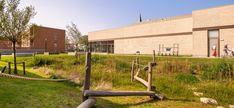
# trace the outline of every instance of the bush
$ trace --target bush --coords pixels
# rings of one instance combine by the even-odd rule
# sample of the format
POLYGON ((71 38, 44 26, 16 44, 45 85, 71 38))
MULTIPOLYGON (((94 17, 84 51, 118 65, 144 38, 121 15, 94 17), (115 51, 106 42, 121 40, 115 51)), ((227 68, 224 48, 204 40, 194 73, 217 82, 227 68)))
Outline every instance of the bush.
POLYGON ((221 61, 217 63, 213 63, 208 66, 207 67, 202 69, 202 78, 207 79, 215 80, 219 80, 228 79, 233 77, 233 63, 229 61, 225 60, 221 60, 221 61))
POLYGON ((131 67, 130 63, 129 63, 122 61, 116 61, 116 67, 115 67, 117 71, 130 72, 131 67))
POLYGON ((42 57, 44 58, 40 57, 34 57, 30 64, 32 66, 39 66, 50 65, 56 62, 54 61, 56 60, 46 57, 42 57))
POLYGON ((192 84, 200 82, 199 81, 199 79, 195 76, 191 74, 180 74, 178 75, 174 78, 180 82, 188 84, 192 84))
POLYGON ((197 73, 197 65, 195 64, 190 64, 189 67, 189 71, 192 75, 193 74, 197 73))

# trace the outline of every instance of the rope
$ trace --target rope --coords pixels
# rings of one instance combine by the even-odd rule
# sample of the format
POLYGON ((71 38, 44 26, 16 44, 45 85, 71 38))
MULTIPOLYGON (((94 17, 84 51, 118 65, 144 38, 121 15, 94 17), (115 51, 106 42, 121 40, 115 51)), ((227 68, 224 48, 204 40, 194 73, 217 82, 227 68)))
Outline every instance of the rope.
POLYGON ((3 77, 15 79, 27 80, 38 81, 47 81, 58 82, 67 81, 67 79, 52 79, 38 78, 34 78, 19 76, 6 74, 4 73, 0 73, 0 77, 3 77))

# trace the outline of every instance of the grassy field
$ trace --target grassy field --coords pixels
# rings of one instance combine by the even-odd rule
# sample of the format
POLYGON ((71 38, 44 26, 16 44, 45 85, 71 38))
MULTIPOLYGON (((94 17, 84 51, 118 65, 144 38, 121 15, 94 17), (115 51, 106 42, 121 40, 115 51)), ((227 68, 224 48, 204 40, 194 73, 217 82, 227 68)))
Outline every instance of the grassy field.
MULTIPOLYGON (((234 104, 234 92, 233 69, 234 65, 232 59, 215 59, 201 58, 179 57, 157 57, 156 60, 158 64, 153 70, 153 83, 156 87, 157 91, 165 95, 166 99, 162 101, 156 100, 152 100, 148 97, 118 97, 98 98, 98 107, 104 107, 129 108, 154 107, 163 108, 167 107, 172 108, 182 108, 180 107, 189 108, 205 108, 214 107, 216 106, 201 104, 199 101, 199 97, 193 96, 193 91, 203 92, 205 97, 210 97, 216 99, 220 105, 227 106, 230 104, 234 104)), ((81 55, 81 59, 76 59, 75 57, 66 55, 52 55, 48 56, 42 55, 38 55, 35 57, 18 57, 18 62, 25 61, 27 68, 26 67, 28 77, 59 78, 66 78, 76 83, 76 84, 65 82, 49 82, 29 81, 25 81, 3 78, 0 79, 1 84, 0 87, 0 107, 5 107, 9 108, 13 106, 24 107, 26 106, 31 107, 33 106, 38 107, 74 107, 80 104, 81 94, 84 72, 85 57, 81 55)), ((130 82, 131 61, 137 57, 134 55, 92 55, 92 66, 91 89, 96 90, 147 90, 144 86, 137 82, 130 82)), ((152 60, 152 57, 148 55, 140 56, 140 63, 145 65, 152 60)), ((4 56, 0 62, 0 68, 5 65, 10 61, 13 61, 12 57, 4 56)), ((145 74, 141 75, 145 78, 145 74)), ((19 75, 22 75, 21 70, 19 75)))

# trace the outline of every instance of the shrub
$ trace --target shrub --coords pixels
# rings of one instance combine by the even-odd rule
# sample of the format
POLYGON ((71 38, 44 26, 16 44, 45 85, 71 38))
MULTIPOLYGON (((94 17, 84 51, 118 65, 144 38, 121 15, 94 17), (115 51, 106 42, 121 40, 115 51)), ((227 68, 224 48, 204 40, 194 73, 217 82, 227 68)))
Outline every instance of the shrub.
POLYGON ((180 82, 190 84, 198 83, 199 81, 199 79, 195 76, 191 74, 178 74, 180 75, 176 75, 175 78, 177 80, 180 82))
POLYGON ((32 66, 37 66, 50 65, 56 62, 54 61, 56 60, 46 57, 42 57, 44 58, 40 57, 34 57, 30 64, 32 66))
POLYGON ((130 72, 131 67, 130 63, 129 63, 122 61, 116 61, 116 67, 115 67, 117 71, 130 72))
POLYGON ((231 78, 233 77, 233 63, 229 61, 225 60, 222 60, 216 63, 213 63, 209 65, 205 68, 202 69, 202 77, 205 79, 217 80, 221 80, 231 78))
POLYGON ((197 73, 197 65, 195 64, 190 64, 189 67, 189 71, 192 75, 193 74, 197 73))

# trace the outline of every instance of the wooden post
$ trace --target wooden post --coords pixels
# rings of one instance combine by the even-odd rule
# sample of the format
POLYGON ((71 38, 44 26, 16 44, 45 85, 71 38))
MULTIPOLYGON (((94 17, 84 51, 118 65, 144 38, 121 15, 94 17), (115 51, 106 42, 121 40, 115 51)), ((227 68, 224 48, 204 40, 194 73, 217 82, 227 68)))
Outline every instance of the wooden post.
POLYGON ((137 68, 139 68, 139 58, 137 56, 136 60, 137 68))
POLYGON ((155 50, 153 50, 153 63, 155 63, 155 50))
POLYGON ((8 73, 11 74, 11 62, 8 62, 8 73))
POLYGON ((5 65, 1 71, 3 74, 4 72, 6 68, 6 67, 5 65))
MULTIPOLYGON (((83 94, 84 94, 85 89, 86 90, 89 90, 90 88, 90 83, 91 69, 91 52, 87 52, 86 55, 86 61, 85 70, 86 68, 85 72, 86 70, 85 75, 84 86, 83 90, 83 94)), ((88 97, 83 95, 83 100, 83 102, 87 100, 88 98, 88 97)))
POLYGON ((149 65, 148 76, 148 91, 151 91, 152 89, 152 63, 147 64, 149 65))
POLYGON ((148 88, 148 82, 141 78, 137 76, 134 76, 134 79, 138 81, 148 88))
POLYGON ((25 75, 26 74, 25 69, 25 62, 22 62, 23 66, 23 74, 25 75))
POLYGON ((159 44, 158 56, 162 55, 161 54, 161 44, 159 44))
POLYGON ((132 64, 131 77, 131 82, 135 81, 134 80, 134 73, 135 65, 135 61, 133 60, 132 64))

